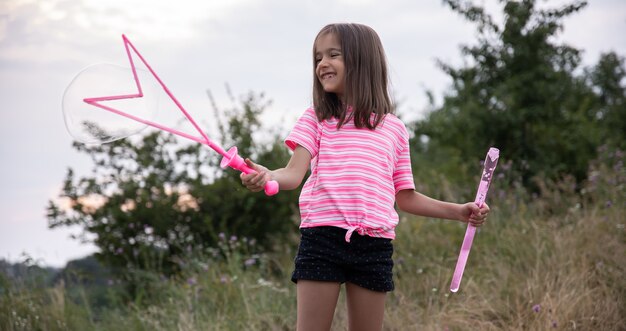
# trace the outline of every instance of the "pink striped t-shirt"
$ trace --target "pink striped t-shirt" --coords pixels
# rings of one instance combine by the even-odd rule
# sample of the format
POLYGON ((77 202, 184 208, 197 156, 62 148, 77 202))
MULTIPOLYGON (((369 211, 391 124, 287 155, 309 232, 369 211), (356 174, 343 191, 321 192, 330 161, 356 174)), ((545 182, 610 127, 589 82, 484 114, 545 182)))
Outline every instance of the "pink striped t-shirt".
POLYGON ((347 229, 346 241, 350 241, 351 234, 355 231, 362 235, 394 239, 398 216, 395 207, 395 194, 401 190, 415 188, 411 167, 407 129, 401 120, 391 114, 387 114, 375 130, 364 128, 356 128, 352 120, 347 122, 339 129, 336 128, 338 120, 333 118, 319 122, 313 109, 309 107, 299 119, 284 143, 293 151, 299 144, 311 154, 311 174, 302 188, 299 203, 302 228, 321 226, 333 226, 347 229))

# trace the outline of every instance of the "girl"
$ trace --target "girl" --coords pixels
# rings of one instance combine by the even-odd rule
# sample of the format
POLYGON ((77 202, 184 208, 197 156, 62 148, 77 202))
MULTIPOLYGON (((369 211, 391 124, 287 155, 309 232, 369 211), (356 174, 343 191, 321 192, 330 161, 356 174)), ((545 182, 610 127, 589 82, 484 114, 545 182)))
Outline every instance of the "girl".
POLYGON ((301 239, 291 280, 297 284, 297 331, 330 330, 341 286, 345 282, 349 324, 349 330, 382 330, 386 292, 393 290, 392 269, 392 244, 398 219, 394 204, 401 210, 420 216, 460 220, 480 227, 490 209, 486 205, 480 209, 473 203, 455 204, 432 199, 415 191, 409 155, 408 133, 405 126, 393 113, 394 109, 387 88, 388 79, 385 54, 379 37, 373 29, 359 24, 329 24, 320 31, 314 41, 313 54, 314 74, 313 107, 305 111, 284 142, 294 152, 286 167, 271 171, 246 159, 247 164, 256 170, 256 174, 241 174, 242 183, 253 192, 261 191, 268 180, 276 180, 283 191, 298 188, 310 167, 311 173, 302 189, 299 202, 301 217, 301 239))

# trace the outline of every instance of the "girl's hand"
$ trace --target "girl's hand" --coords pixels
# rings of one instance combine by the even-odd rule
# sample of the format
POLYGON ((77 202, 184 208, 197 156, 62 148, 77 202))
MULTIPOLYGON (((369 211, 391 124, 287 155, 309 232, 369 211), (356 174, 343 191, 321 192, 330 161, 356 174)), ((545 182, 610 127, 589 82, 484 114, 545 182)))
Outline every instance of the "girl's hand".
POLYGON ((271 176, 269 170, 263 166, 253 163, 250 159, 246 158, 245 161, 248 166, 256 171, 256 173, 246 174, 242 172, 240 175, 241 180, 243 185, 251 191, 254 192, 258 192, 264 190, 265 183, 271 180, 271 176))
POLYGON ((461 205, 461 221, 468 223, 476 227, 479 227, 483 225, 490 210, 489 206, 485 202, 480 209, 474 202, 469 202, 461 205))

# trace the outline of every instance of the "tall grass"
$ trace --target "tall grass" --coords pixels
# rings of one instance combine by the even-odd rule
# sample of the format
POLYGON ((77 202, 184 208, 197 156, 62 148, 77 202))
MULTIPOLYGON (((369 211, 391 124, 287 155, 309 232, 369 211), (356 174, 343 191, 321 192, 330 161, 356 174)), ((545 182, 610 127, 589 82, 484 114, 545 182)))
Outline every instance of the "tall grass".
MULTIPOLYGON (((623 154, 614 154, 612 159, 594 164, 584 189, 578 191, 568 178, 556 183, 538 183, 543 190, 539 198, 524 197, 521 189, 494 186, 491 199, 492 212, 487 224, 477 233, 459 293, 450 293, 448 288, 465 229, 459 222, 435 220, 404 215, 397 229, 394 258, 396 290, 388 295, 384 330, 626 330, 626 232, 626 171, 623 167, 623 154)), ((9 331, 24 330, 293 330, 295 323, 295 286, 289 282, 296 239, 272 253, 260 254, 253 258, 233 248, 225 260, 202 256, 188 261, 184 274, 175 279, 163 279, 146 289, 146 296, 140 301, 118 300, 112 285, 110 305, 100 309, 92 308, 88 291, 74 289, 83 295, 69 295, 70 290, 61 284, 51 288, 33 288, 7 287, 0 296, 0 329, 9 331)), ((348 320, 342 292, 332 330, 345 330, 348 320)))

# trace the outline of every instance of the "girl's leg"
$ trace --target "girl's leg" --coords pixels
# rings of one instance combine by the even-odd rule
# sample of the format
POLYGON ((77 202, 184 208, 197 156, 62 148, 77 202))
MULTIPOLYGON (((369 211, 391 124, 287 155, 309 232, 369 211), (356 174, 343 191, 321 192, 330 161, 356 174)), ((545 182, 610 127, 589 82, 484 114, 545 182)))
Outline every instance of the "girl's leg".
POLYGON ((297 331, 326 331, 330 330, 340 290, 340 283, 336 282, 313 281, 307 280, 298 280, 297 285, 297 331))
POLYGON ((346 282, 346 295, 348 312, 349 326, 349 330, 354 331, 378 331, 382 330, 385 304, 386 293, 369 290, 349 282, 346 282))

